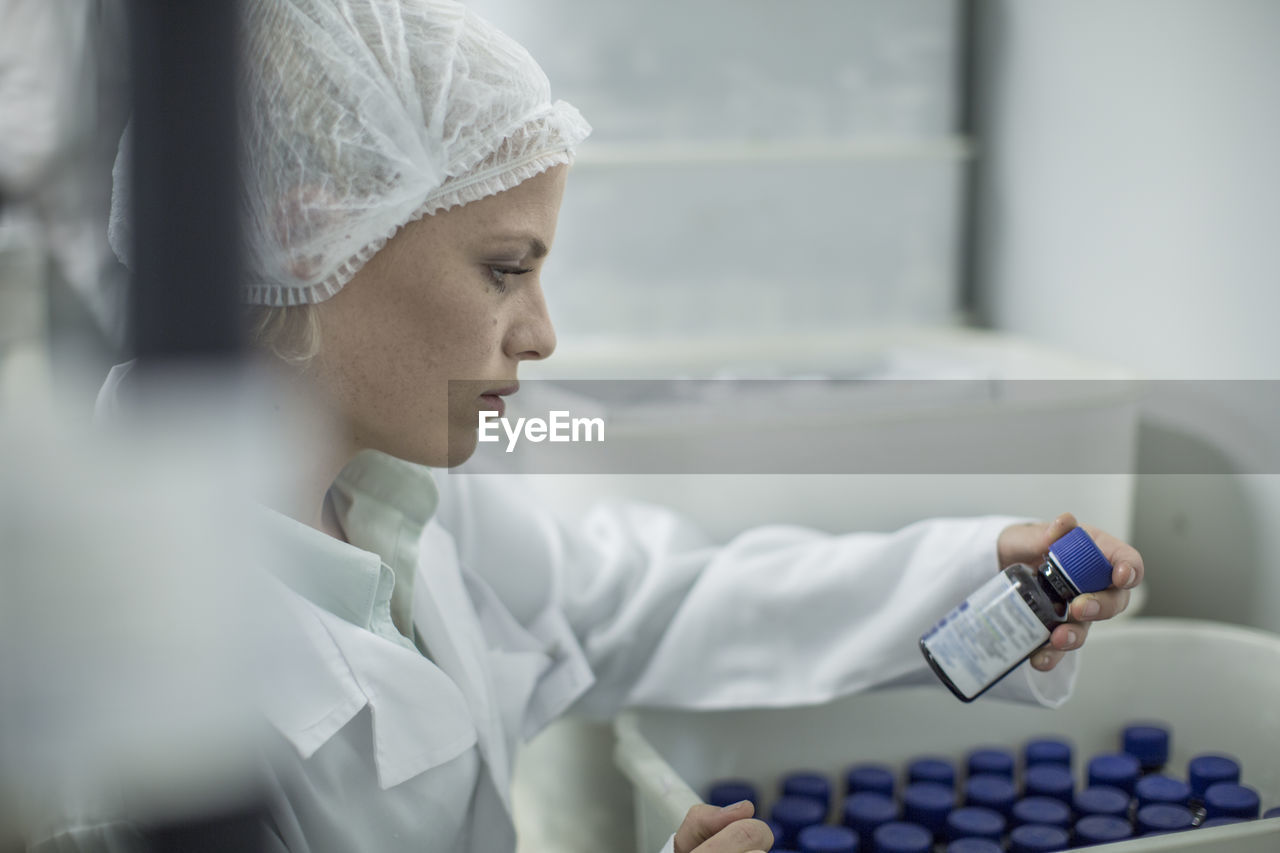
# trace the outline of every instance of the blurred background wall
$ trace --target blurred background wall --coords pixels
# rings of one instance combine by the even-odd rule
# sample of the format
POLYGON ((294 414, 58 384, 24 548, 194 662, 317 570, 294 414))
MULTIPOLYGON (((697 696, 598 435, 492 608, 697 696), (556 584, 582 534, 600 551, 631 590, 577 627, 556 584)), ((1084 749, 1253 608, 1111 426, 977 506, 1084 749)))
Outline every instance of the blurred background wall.
POLYGON ((528 47, 552 80, 552 93, 577 105, 595 129, 579 156, 564 203, 552 273, 551 309, 564 344, 604 337, 736 336, 837 331, 888 324, 954 323, 959 317, 962 183, 971 148, 959 128, 960 5, 950 0, 722 0, 626 2, 480 0, 470 4, 528 47))
MULTIPOLYGON (((1078 2, 977 2, 980 15, 978 93, 982 155, 978 172, 978 318, 982 324, 1090 353, 1160 379, 1280 379, 1280 341, 1274 326, 1280 307, 1280 106, 1280 5, 1270 0, 1082 0, 1078 2)), ((1147 613, 1221 619, 1280 631, 1280 477, 1258 468, 1250 447, 1279 440, 1266 430, 1276 413, 1252 411, 1230 383, 1221 383, 1221 399, 1206 393, 1199 408, 1148 416, 1138 439, 1142 471, 1173 472, 1185 464, 1214 459, 1218 474, 1140 473, 1134 503, 1134 539, 1154 570, 1147 613)))

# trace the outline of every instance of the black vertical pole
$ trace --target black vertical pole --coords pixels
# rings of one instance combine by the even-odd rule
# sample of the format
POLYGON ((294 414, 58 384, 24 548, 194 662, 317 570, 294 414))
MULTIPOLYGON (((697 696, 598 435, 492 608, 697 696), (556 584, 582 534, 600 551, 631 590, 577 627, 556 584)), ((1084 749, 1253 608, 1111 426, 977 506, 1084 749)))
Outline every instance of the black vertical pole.
MULTIPOLYGON (((130 328, 133 353, 143 368, 178 362, 231 362, 241 348, 239 312, 240 248, 238 172, 236 0, 130 0, 130 48, 132 83, 131 215, 133 231, 130 328)), ((167 815, 162 825, 141 829, 151 853, 202 853, 206 851, 255 851, 265 849, 266 811, 253 791, 245 791, 242 803, 195 805, 191 813, 167 815)))
POLYGON ((238 312, 240 264, 238 201, 236 82, 236 0, 132 0, 130 22, 133 100, 131 182, 133 235, 133 274, 131 312, 131 335, 134 354, 142 364, 178 359, 215 359, 234 355, 241 345, 238 312))

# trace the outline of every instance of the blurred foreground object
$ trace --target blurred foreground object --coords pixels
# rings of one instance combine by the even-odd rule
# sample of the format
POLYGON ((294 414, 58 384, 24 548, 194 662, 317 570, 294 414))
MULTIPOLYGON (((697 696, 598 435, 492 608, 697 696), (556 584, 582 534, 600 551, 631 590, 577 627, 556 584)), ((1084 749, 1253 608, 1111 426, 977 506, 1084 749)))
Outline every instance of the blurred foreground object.
POLYGON ((263 433, 249 427, 238 385, 212 373, 202 379, 185 370, 163 396, 167 403, 140 406, 111 429, 75 429, 51 411, 0 420, 0 809, 6 823, 33 839, 54 837, 60 827, 128 819, 160 826, 255 809, 260 766, 257 687, 287 643, 269 630, 269 591, 262 567, 279 563, 254 535, 253 513, 275 466, 255 452, 263 433))

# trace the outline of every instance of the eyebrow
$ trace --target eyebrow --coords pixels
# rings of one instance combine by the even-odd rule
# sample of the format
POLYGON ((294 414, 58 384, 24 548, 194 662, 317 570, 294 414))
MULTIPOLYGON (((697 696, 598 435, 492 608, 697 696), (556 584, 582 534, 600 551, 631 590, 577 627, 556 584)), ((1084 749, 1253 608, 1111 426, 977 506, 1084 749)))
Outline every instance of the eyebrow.
POLYGON ((528 245, 529 254, 535 259, 539 259, 545 257, 549 251, 545 243, 538 237, 526 234, 515 233, 513 234, 499 234, 494 237, 498 240, 517 242, 522 242, 528 245))

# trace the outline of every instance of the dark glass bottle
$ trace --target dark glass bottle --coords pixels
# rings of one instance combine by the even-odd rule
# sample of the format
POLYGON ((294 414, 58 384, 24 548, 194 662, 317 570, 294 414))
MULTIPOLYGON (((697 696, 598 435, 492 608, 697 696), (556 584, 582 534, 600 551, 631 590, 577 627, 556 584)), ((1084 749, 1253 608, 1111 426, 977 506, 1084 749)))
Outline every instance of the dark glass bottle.
POLYGON ((1077 527, 1051 545, 1047 560, 1037 569, 1024 564, 1013 564, 988 581, 920 638, 919 645, 928 664, 943 683, 962 701, 971 702, 1023 662, 1045 643, 1054 627, 1066 620, 1069 602, 1082 593, 1101 591, 1110 585, 1113 568, 1085 531, 1077 527))

